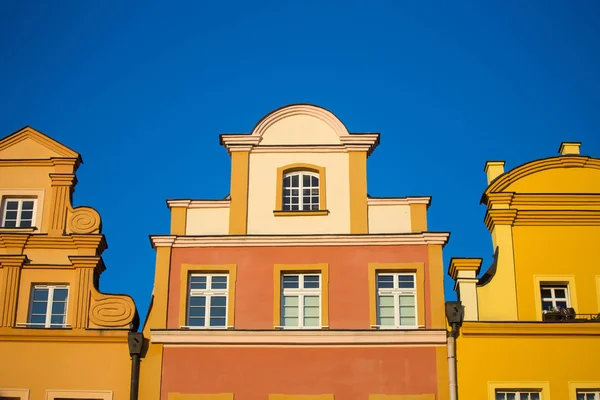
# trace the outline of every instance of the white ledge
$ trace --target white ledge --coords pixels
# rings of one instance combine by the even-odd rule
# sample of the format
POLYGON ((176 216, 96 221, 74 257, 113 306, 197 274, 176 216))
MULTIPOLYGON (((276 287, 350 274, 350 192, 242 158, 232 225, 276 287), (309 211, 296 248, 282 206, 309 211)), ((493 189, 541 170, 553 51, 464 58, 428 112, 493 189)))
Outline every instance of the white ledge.
POLYGON ((446 345, 446 330, 432 330, 414 329, 412 330, 377 330, 355 331, 309 330, 275 330, 269 331, 219 330, 151 330, 151 339, 152 343, 167 344, 225 345, 337 345, 356 346, 379 345, 446 345))

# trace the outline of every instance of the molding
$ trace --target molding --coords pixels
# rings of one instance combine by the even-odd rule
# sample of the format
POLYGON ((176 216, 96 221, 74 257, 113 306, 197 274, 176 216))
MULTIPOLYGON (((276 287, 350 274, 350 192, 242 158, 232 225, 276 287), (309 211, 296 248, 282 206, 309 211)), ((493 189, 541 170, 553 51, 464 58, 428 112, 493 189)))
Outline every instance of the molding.
POLYGON ((574 210, 570 211, 564 210, 554 211, 556 210, 528 211, 519 210, 513 225, 518 226, 577 226, 600 225, 600 210, 574 210))
POLYGON ((28 233, 12 234, 7 234, 0 231, 0 248, 10 248, 17 241, 21 241, 25 240, 25 244, 22 251, 25 252, 29 249, 60 249, 79 250, 86 249, 93 253, 92 255, 100 255, 107 247, 106 241, 104 235, 100 234, 92 234, 78 235, 78 234, 58 236, 49 236, 45 234, 32 234, 28 233))
POLYGON ((263 145, 257 146, 252 149, 252 153, 312 153, 347 153, 348 151, 347 147, 343 145, 322 145, 316 144, 314 145, 263 145))
POLYGON ((450 265, 448 270, 448 274, 451 278, 455 280, 458 278, 459 272, 464 271, 470 271, 474 272, 474 279, 478 279, 475 277, 479 274, 483 259, 481 258, 467 258, 453 257, 450 261, 450 265))
POLYGON ((298 211, 289 211, 277 210, 273 210, 274 217, 275 216, 325 216, 329 214, 329 210, 320 210, 298 211))
POLYGON ((517 216, 517 210, 511 209, 487 209, 484 219, 484 223, 491 232, 496 225, 512 225, 517 216))
MULTIPOLYGON (((512 200, 508 203, 515 208, 532 207, 544 208, 550 206, 555 209, 558 207, 600 207, 600 194, 585 193, 579 194, 558 194, 536 193, 503 193, 510 196, 512 200)), ((493 193, 489 196, 495 196, 500 194, 493 193)))
POLYGON ((493 322, 480 321, 476 322, 464 322, 461 331, 461 335, 468 336, 487 337, 491 336, 498 337, 531 336, 531 337, 550 336, 600 336, 600 323, 590 322, 522 322, 493 322))
POLYGON ((8 328, 0 328, 0 342, 77 342, 100 343, 122 343, 126 344, 128 340, 128 330, 123 329, 117 330, 97 329, 48 329, 26 328, 8 328))
MULTIPOLYGON (((276 206, 274 212, 274 216, 279 216, 278 212, 287 213, 288 211, 282 210, 283 184, 284 176, 286 173, 306 171, 318 174, 319 178, 319 211, 327 210, 327 206, 326 199, 327 201, 326 171, 325 167, 312 164, 302 163, 296 163, 283 166, 277 168, 276 187, 276 197, 275 202, 276 206)), ((289 214, 280 214, 284 216, 289 214)), ((300 196, 304 196, 301 193, 300 196)))
POLYGON ((425 232, 421 233, 390 234, 342 235, 234 235, 212 236, 167 236, 153 235, 149 237, 154 248, 162 246, 182 248, 197 247, 272 247, 291 246, 295 247, 304 246, 373 246, 408 245, 445 245, 449 238, 450 234, 445 232, 425 232))
POLYGON ((167 205, 169 209, 176 208, 185 208, 189 209, 200 208, 225 208, 230 207, 231 199, 204 200, 182 199, 176 200, 167 200, 167 205))
POLYGON ((358 346, 381 345, 446 345, 446 330, 432 330, 416 329, 414 330, 382 330, 350 331, 318 330, 283 330, 261 331, 233 330, 151 330, 151 343, 170 344, 225 345, 244 345, 248 346, 265 345, 289 345, 298 346, 341 345, 358 346))
POLYGON ((82 400, 86 399, 95 400, 113 400, 113 391, 107 390, 60 390, 50 389, 46 391, 46 400, 56 400, 73 399, 82 400))
POLYGON ((368 197, 367 202, 369 206, 394 206, 399 205, 422 204, 426 204, 428 207, 431 203, 431 196, 424 196, 422 197, 392 197, 386 198, 368 197))
POLYGON ((501 192, 513 183, 526 176, 549 169, 574 167, 600 169, 600 159, 575 155, 565 155, 563 156, 553 157, 532 161, 521 165, 508 172, 501 175, 491 183, 485 191, 481 201, 487 205, 489 201, 489 195, 496 192, 501 192))
POLYGON ((78 153, 41 132, 29 126, 26 126, 21 129, 0 140, 0 151, 10 147, 26 139, 31 139, 45 147, 53 151, 62 157, 74 159, 81 163, 81 158, 78 153))

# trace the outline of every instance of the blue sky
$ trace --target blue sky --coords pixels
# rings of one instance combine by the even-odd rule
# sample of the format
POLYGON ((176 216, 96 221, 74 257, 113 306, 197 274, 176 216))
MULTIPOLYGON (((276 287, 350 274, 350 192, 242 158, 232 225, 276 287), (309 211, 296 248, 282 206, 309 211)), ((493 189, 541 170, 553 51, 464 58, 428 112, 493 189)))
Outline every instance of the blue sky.
MULTIPOLYGON (((483 224, 484 208, 478 204, 487 181, 482 169, 486 160, 505 160, 509 169, 529 160, 556 155, 560 141, 582 141, 582 154, 600 156, 600 4, 596 1, 375 1, 135 2, 40 2, 8 0, 3 3, 0 23, 0 137, 29 124, 81 153, 85 163, 80 169, 74 204, 94 206, 101 213, 109 247, 104 256, 108 268, 101 279, 103 291, 133 294, 143 318, 146 312, 153 284, 154 254, 147 235, 169 233, 169 214, 164 201, 168 198, 221 198, 229 193, 229 157, 218 141, 218 133, 248 132, 263 115, 282 105, 301 102, 318 104, 334 112, 351 131, 381 131, 381 143, 368 162, 368 183, 371 196, 431 195, 433 199, 429 214, 429 229, 453 233, 444 253, 446 267, 452 256, 483 256, 486 267, 492 260, 491 238, 483 224)), ((446 280, 446 294, 453 299, 451 280, 446 280)))

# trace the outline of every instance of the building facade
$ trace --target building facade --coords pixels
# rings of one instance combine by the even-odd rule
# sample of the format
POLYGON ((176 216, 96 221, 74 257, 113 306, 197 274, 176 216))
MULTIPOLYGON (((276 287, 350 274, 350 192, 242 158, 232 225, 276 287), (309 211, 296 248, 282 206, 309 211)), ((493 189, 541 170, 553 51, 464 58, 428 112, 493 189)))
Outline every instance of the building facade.
POLYGON ((580 143, 562 143, 559 156, 532 161, 504 173, 504 162, 491 161, 486 164, 488 184, 481 202, 487 206, 485 222, 491 233, 495 253, 494 262, 482 276, 478 277, 482 260, 475 258, 452 258, 448 272, 456 282, 455 289, 464 307, 465 319, 457 343, 459 398, 463 400, 495 399, 500 400, 600 400, 600 368, 596 365, 600 354, 600 257, 598 250, 600 235, 600 159, 580 155, 580 143))
POLYGON ((99 291, 99 278, 105 267, 101 255, 107 246, 98 212, 89 207, 73 207, 72 196, 76 182, 75 173, 82 160, 79 154, 28 126, 0 141, 0 399, 37 400, 82 399, 117 400, 129 398, 131 366, 127 333, 137 329, 138 317, 133 300, 129 296, 104 294, 99 291))
POLYGON ((219 200, 167 200, 171 213, 171 234, 150 236, 156 252, 155 282, 151 308, 143 331, 150 344, 142 365, 140 397, 144 399, 193 400, 218 399, 323 400, 327 399, 426 400, 448 399, 448 372, 443 291, 442 249, 450 234, 427 231, 428 197, 374 198, 367 195, 367 158, 379 143, 379 133, 350 133, 335 114, 313 105, 293 105, 274 110, 259 121, 250 134, 221 134, 221 143, 231 155, 231 195, 219 200))

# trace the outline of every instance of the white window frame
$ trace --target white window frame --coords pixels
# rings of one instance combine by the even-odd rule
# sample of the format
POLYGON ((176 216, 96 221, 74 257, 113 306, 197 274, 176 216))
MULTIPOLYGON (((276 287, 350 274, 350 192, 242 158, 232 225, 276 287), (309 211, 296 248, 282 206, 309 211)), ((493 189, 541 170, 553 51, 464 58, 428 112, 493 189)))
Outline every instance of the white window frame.
POLYGON ((543 305, 544 302, 551 302, 553 310, 556 306, 557 301, 563 301, 567 303, 567 308, 571 308, 570 296, 569 285, 565 283, 542 283, 540 286, 540 295, 542 307, 542 311, 544 312, 543 305), (565 298, 560 297, 556 297, 555 292, 556 289, 565 290, 565 298), (541 293, 542 289, 547 289, 551 290, 551 297, 543 297, 541 293))
POLYGON ((3 196, 1 205, 2 209, 2 217, 0 227, 5 228, 6 215, 9 210, 7 208, 7 202, 18 202, 16 224, 15 228, 32 228, 36 226, 37 197, 3 196), (23 201, 33 201, 33 205, 31 223, 30 227, 22 227, 20 226, 23 209, 23 201))
MULTIPOLYGON (((521 389, 517 390, 509 389, 496 389, 495 393, 495 397, 496 399, 498 394, 515 394, 515 400, 524 400, 520 398, 522 394, 525 394, 529 395, 534 394, 539 394, 539 400, 543 400, 542 395, 542 390, 540 389, 521 389)), ((530 398, 526 399, 530 400, 530 398)))
POLYGON ((52 389, 46 391, 46 400, 67 399, 71 399, 75 400, 86 399, 94 400, 98 399, 105 400, 113 400, 113 392, 110 390, 90 391, 82 390, 56 390, 52 389))
MULTIPOLYGON (((321 209, 321 182, 319 173, 312 172, 312 171, 303 170, 301 171, 296 171, 283 174, 282 181, 283 193, 279 194, 282 196, 282 210, 285 211, 316 211, 321 209), (297 189, 299 194, 298 197, 298 210, 292 210, 290 205, 285 206, 285 195, 290 189, 297 189), (308 209, 304 209, 304 199, 303 190, 306 189, 318 189, 318 194, 313 196, 312 192, 308 197, 312 198, 317 197, 318 198, 317 209, 313 210, 312 207, 313 203, 311 201, 308 205, 308 209), (290 185, 292 176, 298 176, 299 183, 297 187, 293 186, 286 186, 285 183, 286 178, 290 177, 290 185), (304 175, 311 176, 311 185, 308 187, 304 187, 303 179, 304 175), (317 186, 312 186, 312 179, 313 177, 317 178, 318 184, 317 186)), ((290 190, 290 199, 293 198, 290 190)))
POLYGON ((17 398, 21 400, 29 400, 29 389, 0 389, 0 397, 8 397, 8 398, 12 397, 17 398))
POLYGON ((45 316, 46 318, 44 324, 27 322, 25 325, 30 327, 51 328, 51 325, 60 325, 60 328, 52 327, 57 329, 69 327, 68 326, 67 322, 70 291, 69 285, 60 284, 52 285, 35 284, 32 288, 30 296, 30 307, 28 315, 28 322, 33 310, 34 294, 36 289, 48 289, 48 297, 46 305, 46 312, 45 316), (67 295, 65 303, 65 311, 64 322, 61 324, 51 324, 52 312, 52 307, 54 300, 54 289, 67 289, 67 295))
POLYGON ((413 329, 419 327, 418 314, 417 279, 416 273, 408 272, 377 272, 375 282, 377 293, 376 303, 377 327, 380 329, 413 329), (400 325, 400 312, 399 297, 410 295, 414 296, 415 324, 413 325, 400 325), (394 300, 394 325, 380 325, 380 308, 379 306, 380 296, 393 296, 394 300), (410 289, 406 288, 399 288, 399 276, 413 276, 414 288, 410 289), (393 276, 393 288, 378 288, 379 276, 393 276))
POLYGON ((193 329, 227 329, 227 326, 229 314, 229 292, 230 278, 228 273, 193 273, 189 275, 188 284, 188 293, 186 315, 186 328, 193 329), (204 326, 190 326, 190 314, 191 306, 190 301, 191 297, 205 297, 205 315, 204 326), (225 325, 221 326, 210 326, 210 315, 213 296, 221 297, 225 297, 225 325), (206 277, 206 289, 191 289, 192 277, 206 277), (226 277, 226 285, 225 289, 211 289, 213 277, 226 277))
POLYGON ((600 389, 577 389, 576 392, 576 399, 578 399, 577 395, 578 396, 582 394, 586 395, 591 394, 595 395, 594 396, 593 400, 600 400, 600 389))
POLYGON ((281 306, 280 315, 280 324, 282 329, 322 329, 322 317, 323 309, 322 300, 323 302, 322 289, 323 281, 321 272, 314 271, 316 272, 294 273, 286 273, 282 274, 280 283, 281 287, 281 297, 280 302, 281 306), (318 296, 319 300, 319 322, 317 326, 304 326, 304 296, 318 296), (298 296, 298 326, 284 326, 284 296, 298 296), (299 288, 283 288, 283 281, 285 276, 298 276, 298 282, 299 288), (318 276, 319 280, 319 288, 304 288, 304 276, 318 276))

